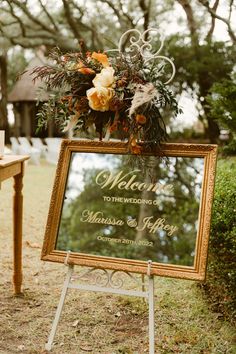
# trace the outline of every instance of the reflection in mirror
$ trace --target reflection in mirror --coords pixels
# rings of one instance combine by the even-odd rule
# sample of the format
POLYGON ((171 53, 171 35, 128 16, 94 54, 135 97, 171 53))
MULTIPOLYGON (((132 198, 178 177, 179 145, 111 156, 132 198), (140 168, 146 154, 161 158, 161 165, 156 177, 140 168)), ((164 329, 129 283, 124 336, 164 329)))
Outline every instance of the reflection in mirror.
POLYGON ((57 239, 56 249, 94 255, 141 260, 146 261, 150 259, 154 262, 193 266, 198 228, 198 222, 204 166, 204 158, 176 157, 169 157, 167 163, 162 162, 154 156, 146 157, 149 161, 150 170, 144 175, 137 169, 131 169, 129 156, 109 154, 85 153, 79 153, 72 153, 57 239))

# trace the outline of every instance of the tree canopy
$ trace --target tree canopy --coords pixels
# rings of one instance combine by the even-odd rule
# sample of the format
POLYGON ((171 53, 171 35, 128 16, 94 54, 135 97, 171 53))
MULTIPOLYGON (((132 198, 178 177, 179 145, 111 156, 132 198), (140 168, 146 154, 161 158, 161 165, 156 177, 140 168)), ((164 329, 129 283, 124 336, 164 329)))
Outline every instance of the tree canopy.
MULTIPOLYGON (((204 99, 210 91, 214 83, 226 79, 230 80, 233 69, 235 49, 232 48, 236 41, 235 30, 232 19, 236 10, 233 0, 217 0, 211 1, 199 0, 193 3, 189 0, 170 0, 166 1, 148 0, 102 0, 96 1, 62 0, 58 1, 30 0, 1 0, 0 10, 1 74, 1 85, 2 97, 0 106, 3 113, 7 95, 4 82, 6 75, 6 53, 11 56, 11 48, 20 46, 25 49, 33 49, 43 45, 48 52, 57 45, 62 51, 95 50, 103 50, 117 47, 118 40, 123 32, 131 28, 136 28, 143 31, 151 27, 157 27, 167 35, 167 52, 174 58, 178 73, 174 88, 178 94, 185 90, 197 98, 200 119, 204 121, 207 128, 206 133, 211 142, 216 142, 219 132, 219 126, 210 113, 209 105, 204 99), (217 24, 224 24, 226 36, 223 41, 219 43, 215 35, 217 24)), ((3 118, 6 112, 1 114, 3 118)))

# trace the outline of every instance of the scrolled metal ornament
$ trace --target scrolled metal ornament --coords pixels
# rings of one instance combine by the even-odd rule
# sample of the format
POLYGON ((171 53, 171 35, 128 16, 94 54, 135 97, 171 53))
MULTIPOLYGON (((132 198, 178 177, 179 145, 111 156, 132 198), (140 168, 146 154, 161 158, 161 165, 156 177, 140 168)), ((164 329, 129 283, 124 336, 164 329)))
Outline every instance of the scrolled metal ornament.
MULTIPOLYGON (((155 28, 150 28, 142 33, 138 29, 133 29, 129 30, 122 34, 120 38, 117 51, 120 53, 124 53, 130 57, 130 61, 140 57, 143 59, 144 65, 153 61, 160 61, 165 65, 170 64, 171 69, 170 78, 163 83, 165 85, 169 84, 173 79, 175 75, 176 71, 175 66, 172 60, 165 56, 159 54, 162 50, 164 46, 164 39, 163 35, 161 35, 159 30, 155 28), (158 43, 154 39, 155 34, 159 34, 160 40, 160 44, 159 48, 155 51, 153 51, 154 44, 158 43)), ((153 69, 156 73, 159 69, 158 66, 153 69)))
POLYGON ((112 270, 96 268, 90 268, 81 273, 73 275, 73 281, 85 282, 90 285, 114 289, 122 289, 128 285, 132 287, 143 286, 142 281, 139 277, 132 274, 128 272, 118 270, 112 270))

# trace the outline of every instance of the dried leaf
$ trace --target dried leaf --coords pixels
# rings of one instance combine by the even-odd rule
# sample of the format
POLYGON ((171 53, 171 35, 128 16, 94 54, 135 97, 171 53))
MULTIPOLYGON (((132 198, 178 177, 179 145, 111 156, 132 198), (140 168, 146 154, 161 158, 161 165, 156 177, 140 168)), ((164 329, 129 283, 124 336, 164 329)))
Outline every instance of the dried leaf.
POLYGON ((72 327, 77 327, 78 323, 79 325, 79 320, 75 320, 72 325, 72 327))
POLYGON ((16 348, 20 351, 22 351, 26 348, 25 347, 24 345, 20 345, 16 348))
POLYGON ((38 243, 32 243, 28 241, 25 241, 25 245, 28 247, 33 248, 41 248, 41 245, 38 243))
POLYGON ((93 349, 91 345, 85 344, 86 345, 82 345, 81 344, 80 349, 86 352, 92 352, 93 349))

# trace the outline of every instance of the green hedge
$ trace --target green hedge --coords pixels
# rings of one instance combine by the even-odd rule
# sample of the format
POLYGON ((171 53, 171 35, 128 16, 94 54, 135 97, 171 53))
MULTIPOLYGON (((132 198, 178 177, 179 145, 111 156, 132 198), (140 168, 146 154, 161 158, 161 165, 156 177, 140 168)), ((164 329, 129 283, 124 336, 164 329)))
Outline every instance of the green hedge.
POLYGON ((236 157, 228 157, 227 159, 218 161, 216 181, 214 199, 212 219, 209 251, 208 267, 207 278, 204 287, 211 302, 213 309, 221 313, 225 317, 229 319, 233 322, 236 322, 236 157))

